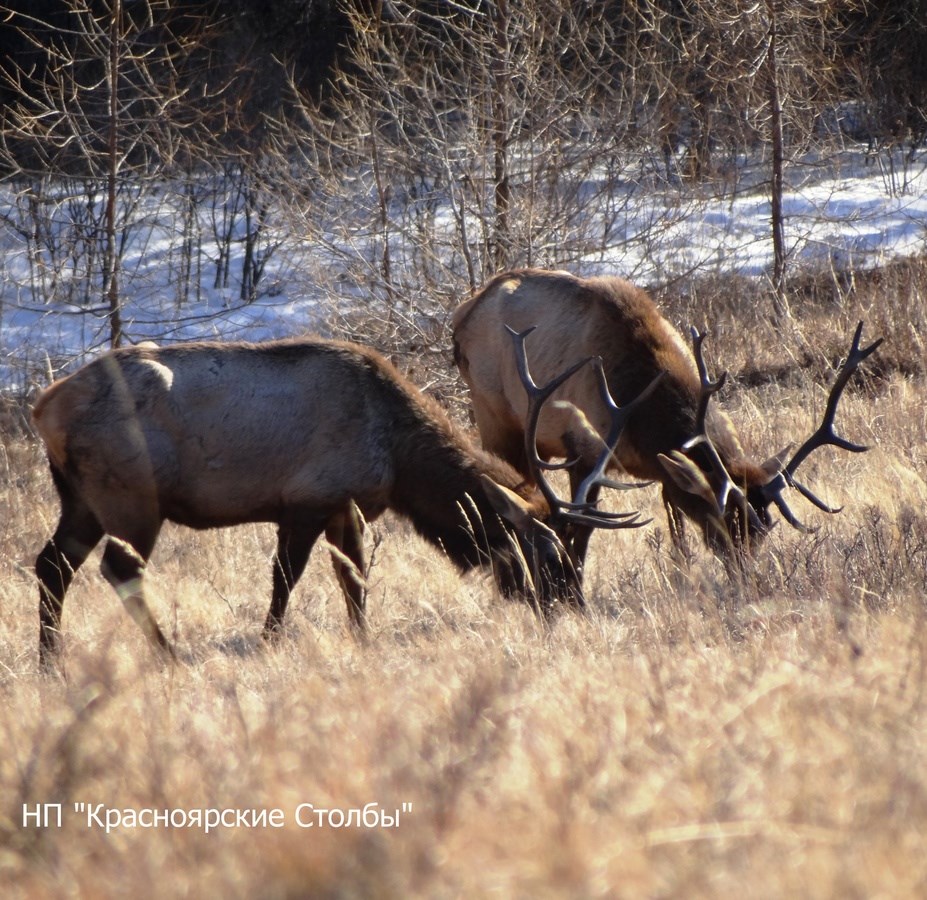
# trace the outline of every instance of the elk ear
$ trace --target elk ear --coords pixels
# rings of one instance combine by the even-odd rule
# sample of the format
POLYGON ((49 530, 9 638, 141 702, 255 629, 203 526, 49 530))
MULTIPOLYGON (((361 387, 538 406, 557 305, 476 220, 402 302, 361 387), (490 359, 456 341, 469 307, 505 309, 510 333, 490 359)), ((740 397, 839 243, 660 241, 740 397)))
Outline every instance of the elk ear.
POLYGON ((530 505, 513 491, 497 483, 487 475, 483 474, 481 480, 487 497, 498 515, 520 530, 527 530, 534 521, 530 505))
POLYGON ((658 459, 668 474, 678 487, 687 492, 700 497, 710 504, 713 508, 717 509, 718 502, 705 475, 694 462, 679 451, 672 451, 671 455, 658 454, 658 459))
POLYGON ((768 475, 770 479, 781 473, 794 444, 794 442, 788 445, 772 457, 761 464, 761 469, 768 475))

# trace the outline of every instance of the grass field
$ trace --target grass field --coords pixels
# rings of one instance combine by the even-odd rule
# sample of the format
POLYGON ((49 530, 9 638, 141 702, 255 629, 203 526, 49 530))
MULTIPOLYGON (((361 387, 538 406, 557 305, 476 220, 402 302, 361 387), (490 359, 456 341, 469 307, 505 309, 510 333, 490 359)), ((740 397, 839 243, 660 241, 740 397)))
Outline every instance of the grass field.
POLYGON ((841 303, 808 296, 787 328, 774 329, 758 310, 721 293, 668 301, 675 320, 712 323, 709 359, 736 377, 722 398, 749 451, 762 458, 807 434, 821 412, 829 373, 860 317, 868 320, 864 340, 884 333, 887 343, 843 398, 838 431, 874 448, 860 457, 823 449, 802 470, 807 481, 844 512, 828 517, 795 499, 793 508, 818 531, 805 536, 780 523, 742 580, 732 580, 691 534, 691 565, 674 566, 658 493, 652 488, 633 497, 655 522, 642 531, 595 536, 587 582, 589 615, 562 614, 548 631, 525 607, 499 599, 485 575, 463 577, 397 519, 386 517, 369 528, 375 555, 369 578, 370 641, 355 642, 326 554, 318 548, 290 606, 286 639, 269 648, 258 637, 269 599, 272 528, 255 527, 200 534, 167 526, 149 568, 149 597, 157 618, 182 648, 183 663, 169 667, 156 659, 98 571, 99 551, 80 572, 66 602, 63 676, 41 676, 37 664, 37 596, 31 562, 55 526, 57 505, 39 445, 10 426, 0 449, 0 878, 3 896, 452 897, 456 896, 687 897, 905 897, 927 893, 927 514, 927 393, 924 379, 925 271, 886 270, 841 303), (284 827, 131 827, 139 810, 281 810, 284 827), (404 809, 395 827, 339 827, 338 814, 314 819, 305 804, 320 810, 404 809), (22 813, 47 803, 62 803, 62 827, 41 827, 22 813), (74 805, 120 811, 109 833, 74 805))

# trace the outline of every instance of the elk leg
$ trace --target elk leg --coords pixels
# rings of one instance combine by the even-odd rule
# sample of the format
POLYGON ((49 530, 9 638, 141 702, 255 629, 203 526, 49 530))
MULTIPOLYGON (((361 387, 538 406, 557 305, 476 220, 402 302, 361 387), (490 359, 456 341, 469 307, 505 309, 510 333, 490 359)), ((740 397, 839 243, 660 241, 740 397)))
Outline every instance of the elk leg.
POLYGON ((362 633, 365 629, 365 606, 364 551, 363 544, 364 522, 355 504, 351 503, 348 509, 330 519, 326 527, 326 538, 336 551, 332 553, 333 566, 345 598, 351 623, 362 633))
POLYGON ((174 658, 173 648, 163 634, 147 605, 144 596, 143 576, 146 564, 154 546, 158 529, 157 525, 152 531, 128 541, 114 535, 108 540, 104 551, 101 569, 104 576, 115 589, 126 610, 152 644, 174 658))
POLYGON ((44 669, 49 666, 60 646, 60 627, 64 598, 75 573, 104 534, 103 529, 89 508, 77 498, 57 471, 53 469, 53 476, 61 498, 62 510, 58 527, 36 559, 35 570, 39 586, 39 618, 40 624, 39 647, 40 664, 44 669))
MULTIPOLYGON (((582 580, 585 558, 593 531, 593 527, 571 524, 567 546, 580 581, 582 580)), ((583 469, 577 464, 570 469, 570 481, 571 497, 575 499, 579 487, 587 476, 590 470, 583 469)), ((596 503, 602 486, 595 484, 588 490, 587 499, 590 503, 596 503)))
POLYGON ((312 549, 324 526, 324 521, 316 520, 310 522, 302 521, 295 526, 281 524, 278 529, 278 541, 273 563, 273 581, 271 605, 264 626, 262 634, 265 639, 271 638, 281 631, 290 595, 293 588, 305 569, 312 549))

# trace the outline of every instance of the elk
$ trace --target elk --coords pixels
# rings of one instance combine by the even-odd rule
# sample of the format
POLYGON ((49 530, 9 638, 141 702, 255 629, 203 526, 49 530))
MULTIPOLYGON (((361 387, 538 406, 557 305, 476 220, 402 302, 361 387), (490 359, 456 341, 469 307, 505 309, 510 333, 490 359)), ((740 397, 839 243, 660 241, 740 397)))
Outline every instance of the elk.
MULTIPOLYGON (((542 380, 578 357, 599 356, 607 385, 620 404, 637 397, 606 468, 660 483, 674 549, 683 550, 685 517, 698 524, 708 545, 729 561, 744 558, 741 552, 760 542, 773 525, 770 507, 775 506, 790 525, 806 530, 786 503, 786 489, 793 488, 822 511, 837 512, 795 479, 796 470, 814 449, 830 444, 855 453, 868 449, 835 435, 833 423, 840 396, 857 367, 878 348, 882 339, 860 349, 861 322, 830 394, 821 426, 789 457, 790 447, 760 464, 745 458, 737 434, 727 417, 709 413, 709 399, 722 387, 727 373, 711 381, 701 351, 705 335, 694 331, 692 352, 645 291, 618 277, 579 278, 565 272, 528 269, 501 273, 455 310, 452 321, 455 361, 470 390, 475 418, 484 448, 502 457, 535 483, 552 457, 569 457, 571 490, 586 503, 594 506, 602 479, 587 492, 581 486, 597 464, 599 442, 589 437, 608 433, 610 412, 594 371, 583 370, 552 394, 562 402, 551 403, 538 422, 531 418, 531 386, 524 377, 525 357, 542 380)), ((562 537, 580 573, 591 532, 589 528, 572 526, 562 537)))
POLYGON ((365 595, 359 574, 364 572, 362 525, 391 507, 463 570, 490 566, 503 595, 523 594, 544 610, 561 597, 583 605, 577 574, 549 522, 570 517, 586 527, 619 527, 634 520, 634 513, 611 517, 571 503, 557 509, 506 462, 478 448, 452 424, 437 403, 421 393, 378 353, 363 346, 311 337, 258 344, 207 342, 122 348, 107 353, 45 389, 35 404, 32 421, 44 442, 62 509, 58 527, 35 561, 40 593, 40 658, 45 666, 57 654, 64 597, 74 574, 97 543, 107 534, 101 569, 134 620, 157 647, 173 652, 145 603, 143 584, 144 569, 165 519, 200 529, 263 521, 278 525, 271 602, 263 633, 268 638, 281 630, 288 600, 318 537, 325 531, 352 625, 363 630, 365 595))

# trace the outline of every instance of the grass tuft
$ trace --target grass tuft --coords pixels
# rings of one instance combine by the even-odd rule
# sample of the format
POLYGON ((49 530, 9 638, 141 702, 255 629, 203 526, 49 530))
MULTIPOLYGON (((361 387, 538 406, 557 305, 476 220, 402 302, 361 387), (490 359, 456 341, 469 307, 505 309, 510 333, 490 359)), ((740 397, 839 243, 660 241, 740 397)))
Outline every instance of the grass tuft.
MULTIPOLYGON (((711 357, 737 377, 721 398, 751 454, 762 459, 810 429, 822 411, 829 378, 859 316, 867 319, 866 335, 887 337, 874 366, 845 393, 837 430, 874 448, 861 457, 823 449, 802 470, 809 484, 844 511, 830 517, 795 500, 795 511, 818 530, 805 536, 780 523, 743 577, 733 580, 693 539, 687 568, 673 561, 657 490, 633 495, 654 523, 642 532, 599 534, 593 539, 587 576, 588 616, 566 612, 545 629, 527 608, 501 600, 485 575, 462 577, 404 524, 387 516, 368 530, 378 549, 368 580, 371 637, 364 645, 353 638, 326 552, 317 549, 294 596, 283 640, 269 646, 258 637, 269 599, 273 529, 258 527, 200 533, 166 527, 149 569, 150 603, 158 620, 180 645, 183 662, 172 666, 154 656, 98 572, 98 552, 78 574, 64 610, 65 649, 59 675, 39 676, 37 596, 30 565, 56 523, 57 505, 39 446, 16 429, 7 430, 0 453, 0 755, 0 878, 6 897, 176 894, 279 897, 539 896, 917 896, 927 889, 923 836, 927 823, 927 426, 923 364, 924 268, 908 263, 841 287, 813 286, 782 335, 732 297, 699 289, 712 326, 711 357), (107 833, 74 811, 77 802, 117 810, 283 810, 284 828, 117 827, 107 833), (357 810, 375 802, 390 815, 410 803, 395 828, 298 827, 297 808, 357 810), (23 804, 63 803, 62 828, 23 826, 23 804)), ((694 319, 684 297, 672 309, 686 322, 694 319)))

